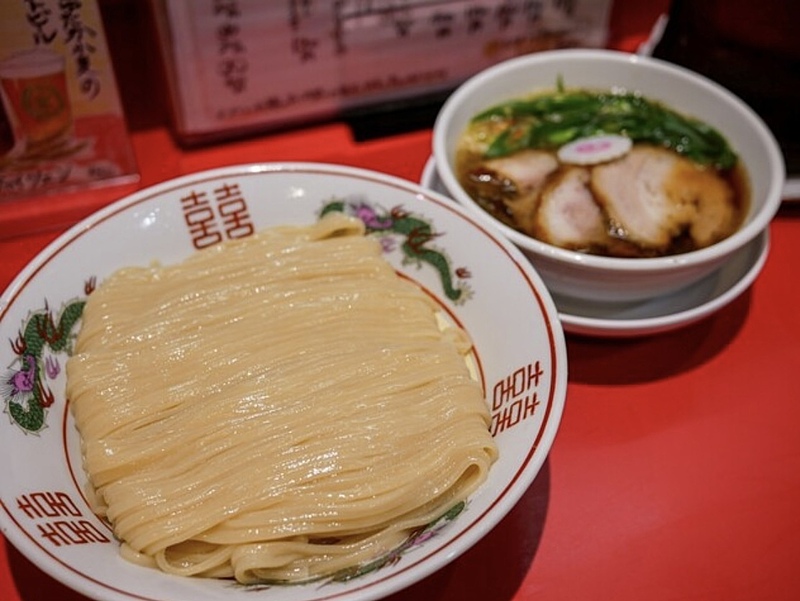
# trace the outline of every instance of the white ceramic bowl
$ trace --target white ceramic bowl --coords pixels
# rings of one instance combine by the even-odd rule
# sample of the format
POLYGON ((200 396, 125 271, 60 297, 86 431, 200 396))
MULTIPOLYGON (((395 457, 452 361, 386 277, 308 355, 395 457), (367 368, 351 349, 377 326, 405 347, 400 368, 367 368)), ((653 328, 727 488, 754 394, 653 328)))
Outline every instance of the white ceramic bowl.
POLYGON ((89 288, 121 266, 176 261, 217 240, 249 234, 254 229, 283 224, 311 224, 325 206, 337 203, 372 224, 369 235, 380 237, 387 258, 397 270, 423 287, 474 339, 479 374, 491 410, 499 457, 486 480, 455 519, 441 523, 378 569, 356 578, 270 588, 260 596, 275 601, 360 601, 384 597, 443 567, 483 537, 514 505, 539 472, 556 434, 566 394, 567 362, 563 333, 551 297, 529 262, 511 243, 481 225, 450 199, 403 180, 368 171, 327 165, 289 163, 232 167, 186 176, 136 193, 98 212, 59 237, 20 273, 0 299, 0 360, 3 376, 0 398, 4 414, 0 424, 0 522, 3 535, 38 567, 88 597, 110 601, 211 601, 252 600, 258 589, 223 581, 172 576, 123 561, 108 525, 92 513, 84 495, 79 441, 64 393, 64 363, 71 347, 67 343, 80 327, 75 319, 89 288), (413 235, 417 255, 402 245, 413 235), (535 363, 538 378, 524 377, 535 363), (51 321, 61 336, 43 326, 51 321))
POLYGON ((652 58, 608 50, 557 50, 532 54, 500 63, 477 74, 456 89, 444 104, 435 123, 433 135, 433 156, 438 174, 449 194, 485 223, 497 228, 525 252, 553 294, 578 298, 614 302, 646 299, 673 292, 697 281, 723 265, 730 256, 764 231, 780 205, 786 170, 778 145, 763 121, 746 104, 717 84, 686 69, 652 58), (468 123, 476 114, 500 102, 553 88, 559 76, 567 87, 606 89, 621 87, 661 102, 681 113, 698 118, 717 128, 727 139, 744 163, 751 186, 750 210, 741 227, 731 236, 709 247, 684 254, 654 258, 621 258, 597 256, 563 249, 537 240, 502 223, 485 212, 460 186, 454 168, 456 143, 468 123))

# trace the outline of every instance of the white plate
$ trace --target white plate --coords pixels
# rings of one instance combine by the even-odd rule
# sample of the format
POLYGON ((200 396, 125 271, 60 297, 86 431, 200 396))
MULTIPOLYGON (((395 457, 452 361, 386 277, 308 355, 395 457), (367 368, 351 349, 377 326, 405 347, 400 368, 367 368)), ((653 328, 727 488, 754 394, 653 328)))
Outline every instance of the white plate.
MULTIPOLYGON (((565 330, 570 333, 601 337, 628 337, 650 335, 669 331, 692 324, 716 312, 737 298, 752 284, 762 269, 769 251, 769 231, 765 231, 736 253, 723 267, 690 286, 676 293, 650 300, 631 303, 593 303, 583 300, 554 296, 560 319, 565 330)), ((427 161, 422 173, 421 182, 423 186, 446 195, 447 191, 439 178, 432 158, 427 161)))
POLYGON ((567 378, 566 346, 554 304, 539 277, 515 247, 478 225, 451 200, 409 182, 369 171, 319 164, 288 163, 231 167, 180 178, 134 194, 98 212, 59 237, 21 272, 0 298, 0 363, 3 375, 0 396, 5 417, 0 423, 0 523, 3 533, 31 562, 67 585, 94 599, 123 600, 195 601, 253 599, 254 588, 219 580, 182 578, 133 565, 118 557, 118 547, 108 526, 92 514, 84 496, 79 443, 64 394, 64 361, 79 323, 78 318, 86 292, 114 270, 125 265, 174 262, 219 239, 249 234, 251 230, 281 224, 308 224, 317 219, 322 208, 338 201, 347 212, 357 208, 374 235, 382 238, 388 261, 425 289, 471 334, 501 456, 461 514, 376 570, 348 581, 330 580, 307 585, 273 586, 262 597, 273 601, 364 600, 380 598, 414 583, 453 560, 487 533, 511 509, 536 476, 553 442, 563 409, 567 378), (405 253, 406 226, 413 218, 415 247, 434 259, 427 261, 405 253))

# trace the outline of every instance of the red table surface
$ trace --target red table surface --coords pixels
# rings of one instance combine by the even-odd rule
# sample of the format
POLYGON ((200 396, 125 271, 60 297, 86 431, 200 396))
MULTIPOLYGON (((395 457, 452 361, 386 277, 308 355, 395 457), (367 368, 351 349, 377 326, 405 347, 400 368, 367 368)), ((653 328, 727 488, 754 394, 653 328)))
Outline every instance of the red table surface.
MULTIPOLYGON (((543 470, 510 514, 478 544, 436 574, 391 597, 392 601, 431 600, 650 600, 787 600, 800 598, 800 296, 796 280, 800 249, 800 204, 786 201, 771 225, 771 251, 761 276, 744 295, 706 320, 673 332, 645 338, 614 340, 567 336, 570 375, 566 407, 561 426, 543 470)), ((361 143, 354 142, 346 125, 334 123, 191 151, 178 149, 164 126, 145 128, 131 133, 144 186, 205 168, 248 162, 299 160, 332 162, 379 170, 417 181, 431 150, 431 133, 427 130, 361 143)), ((50 578, 0 537, 0 600, 15 601, 40 599, 79 600, 85 598, 50 578)), ((66 228, 65 223, 49 230, 0 240, 0 290, 6 287, 22 267, 66 228)), ((75 202, 74 218, 121 195, 120 189, 106 189, 75 202)))

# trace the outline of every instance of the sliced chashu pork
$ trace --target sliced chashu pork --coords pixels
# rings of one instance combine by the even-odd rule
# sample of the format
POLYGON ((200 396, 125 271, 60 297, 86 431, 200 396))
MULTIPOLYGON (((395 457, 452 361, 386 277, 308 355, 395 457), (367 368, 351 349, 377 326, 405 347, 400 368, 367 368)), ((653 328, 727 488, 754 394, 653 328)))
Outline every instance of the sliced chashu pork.
POLYGON ((666 184, 666 192, 677 203, 694 207, 695 211, 689 227, 689 234, 697 247, 705 247, 726 238, 736 230, 740 222, 740 214, 735 192, 731 184, 712 169, 700 167, 688 160, 682 158, 672 173, 672 177, 666 184))
POLYGON ((713 170, 697 166, 689 160, 669 150, 647 146, 636 146, 623 158, 593 168, 591 183, 596 198, 609 218, 615 235, 644 248, 659 251, 667 251, 674 238, 688 232, 697 246, 704 246, 728 235, 737 222, 733 188, 713 170))
POLYGON ((538 209, 535 216, 531 233, 535 237, 545 242, 568 249, 591 252, 608 247, 610 240, 605 215, 596 202, 590 189, 591 171, 583 167, 567 167, 560 171, 549 180, 542 190, 538 209))
POLYGON ((559 164, 554 154, 537 150, 526 150, 508 156, 484 161, 470 170, 464 183, 468 193, 486 208, 509 224, 523 231, 530 233, 540 193, 549 175, 557 169, 559 164))

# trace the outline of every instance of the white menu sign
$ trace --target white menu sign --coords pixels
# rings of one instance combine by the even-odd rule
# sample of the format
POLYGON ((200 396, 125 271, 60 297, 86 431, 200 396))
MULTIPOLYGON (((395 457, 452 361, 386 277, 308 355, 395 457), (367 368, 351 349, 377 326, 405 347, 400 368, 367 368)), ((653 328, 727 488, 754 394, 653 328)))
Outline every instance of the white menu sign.
POLYGON ((345 109, 406 98, 452 88, 472 74, 501 60, 540 50, 567 47, 600 47, 606 43, 611 0, 290 0, 281 1, 245 0, 155 0, 175 110, 177 132, 188 137, 230 133, 271 125, 285 125, 316 117, 334 115, 345 109))

